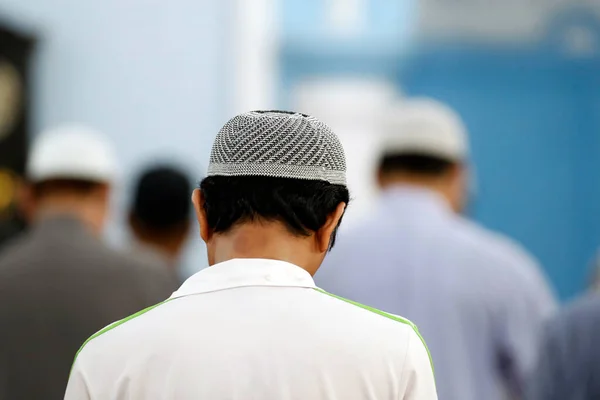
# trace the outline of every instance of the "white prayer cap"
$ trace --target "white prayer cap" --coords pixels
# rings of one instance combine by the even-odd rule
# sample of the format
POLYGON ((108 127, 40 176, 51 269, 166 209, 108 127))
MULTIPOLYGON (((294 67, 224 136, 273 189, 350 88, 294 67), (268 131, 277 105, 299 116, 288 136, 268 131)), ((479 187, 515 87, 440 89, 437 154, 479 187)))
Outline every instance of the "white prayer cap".
POLYGON ((254 111, 238 115, 227 122, 217 135, 212 149, 208 171, 208 176, 263 176, 267 177, 325 181, 332 184, 346 185, 346 161, 343 147, 337 135, 325 124, 314 117, 299 113, 284 111, 254 111))
POLYGON ((426 98, 415 98, 402 101, 395 105, 391 110, 385 124, 385 136, 383 142, 383 155, 415 154, 436 157, 450 161, 458 162, 467 160, 469 151, 467 131, 459 115, 449 107, 435 100, 426 98))
POLYGON ((27 169, 27 176, 30 181, 37 182, 53 179, 75 179, 106 183, 112 182, 116 176, 117 164, 113 148, 109 140, 102 134, 86 127, 74 125, 69 125, 52 129, 44 132, 35 139, 29 154, 27 169))

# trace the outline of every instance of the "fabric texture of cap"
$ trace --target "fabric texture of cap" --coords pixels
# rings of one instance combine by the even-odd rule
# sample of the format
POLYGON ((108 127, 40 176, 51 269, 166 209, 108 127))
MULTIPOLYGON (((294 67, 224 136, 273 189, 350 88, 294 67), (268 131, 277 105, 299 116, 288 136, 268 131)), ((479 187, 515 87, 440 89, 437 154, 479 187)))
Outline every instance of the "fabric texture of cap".
POLYGON ((42 133, 34 142, 29 157, 27 168, 27 176, 31 181, 36 182, 52 179, 77 179, 98 182, 112 182, 115 178, 117 167, 116 158, 111 144, 103 135, 88 128, 79 126, 63 126, 42 133))
POLYGON ((346 162, 343 147, 338 137, 327 125, 315 118, 304 114, 282 111, 254 111, 239 115, 227 122, 217 135, 212 149, 208 171, 208 176, 260 176, 325 181, 333 184, 346 185, 346 162))
POLYGON ((468 156, 468 142, 466 129, 459 115, 447 106, 433 99, 420 98, 403 101, 393 107, 386 122, 385 131, 385 137, 383 141, 383 154, 388 155, 411 154, 419 154, 427 156, 437 157, 451 161, 464 161, 468 156))

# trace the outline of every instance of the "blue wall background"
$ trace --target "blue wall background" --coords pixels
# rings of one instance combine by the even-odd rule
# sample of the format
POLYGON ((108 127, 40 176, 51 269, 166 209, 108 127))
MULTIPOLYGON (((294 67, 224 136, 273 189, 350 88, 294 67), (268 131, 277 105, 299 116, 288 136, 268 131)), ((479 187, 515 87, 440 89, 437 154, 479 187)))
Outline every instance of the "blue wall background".
POLYGON ((578 58, 570 57, 562 51, 563 32, 571 26, 587 26, 600 41, 600 22, 586 9, 576 9, 563 12, 550 23, 545 38, 534 44, 518 46, 499 45, 491 46, 455 43, 413 43, 409 48, 408 32, 398 31, 399 21, 410 20, 412 8, 400 9, 389 3, 369 3, 380 12, 369 12, 369 29, 360 35, 350 38, 314 39, 323 18, 313 0, 310 12, 301 13, 296 0, 288 0, 283 7, 283 39, 280 53, 281 73, 280 103, 285 104, 292 84, 307 77, 346 74, 384 78, 397 84, 404 94, 430 96, 448 103, 462 115, 470 131, 477 182, 477 191, 471 210, 472 217, 489 227, 505 233, 519 241, 539 259, 562 299, 570 298, 584 290, 589 273, 588 264, 600 241, 600 57, 596 54, 578 58), (313 33, 304 35, 311 26, 313 33))

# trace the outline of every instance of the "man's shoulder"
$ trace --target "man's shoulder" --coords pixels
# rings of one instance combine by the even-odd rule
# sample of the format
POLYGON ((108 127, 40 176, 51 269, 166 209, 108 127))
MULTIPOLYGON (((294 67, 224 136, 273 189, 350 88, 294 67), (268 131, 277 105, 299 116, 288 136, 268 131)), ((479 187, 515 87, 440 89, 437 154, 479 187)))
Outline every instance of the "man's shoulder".
POLYGON ((123 276, 127 276, 136 279, 154 279, 163 280, 170 279, 170 275, 166 269, 161 264, 157 262, 136 257, 118 249, 112 248, 100 241, 94 243, 87 243, 86 247, 92 256, 90 262, 90 266, 98 269, 108 274, 123 276))
POLYGON ((600 295, 596 294, 590 294, 577 299, 563 308, 547 322, 544 333, 546 346, 552 346, 546 351, 560 351, 562 355, 568 354, 574 361, 581 357, 592 357, 597 354, 593 351, 594 345, 590 338, 597 338, 600 334, 600 295))
POLYGON ((20 235, 3 246, 0 255, 0 266, 25 263, 30 267, 41 267, 48 268, 48 265, 55 265, 64 268, 73 267, 74 271, 84 270, 86 265, 92 267, 99 266, 101 270, 110 271, 114 265, 120 264, 122 260, 115 252, 99 240, 86 234, 77 235, 69 233, 58 232, 51 238, 45 233, 36 232, 35 229, 20 235))
POLYGON ((401 339, 397 335, 401 333, 408 336, 414 332, 420 335, 415 324, 407 319, 357 302, 328 292, 324 290, 317 288, 314 295, 318 300, 315 304, 322 313, 329 314, 335 314, 338 321, 342 320, 352 325, 357 329, 364 329, 369 330, 376 328, 383 336, 387 332, 397 339, 401 339))
POLYGON ((31 231, 24 231, 11 238, 5 241, 0 248, 0 261, 5 262, 3 261, 11 259, 20 255, 27 254, 29 250, 35 243, 34 236, 31 231))
MULTIPOLYGON (((143 318, 151 315, 151 312, 171 301, 171 299, 168 299, 148 307, 120 320, 114 322, 100 330, 91 336, 85 341, 76 354, 75 361, 79 359, 80 354, 85 351, 98 352, 102 353, 107 345, 112 346, 118 343, 120 339, 123 339, 123 334, 127 335, 127 329, 122 329, 133 326, 134 320, 139 326, 140 320, 142 323, 147 322, 154 323, 153 319, 149 319, 143 318)), ((134 329, 136 336, 139 331, 134 329)), ((130 343, 126 341, 122 343, 130 343)), ((135 329, 140 328, 136 326, 135 329)))
MULTIPOLYGON (((410 320, 359 303, 327 292, 317 288, 310 291, 310 300, 306 299, 305 308, 315 307, 315 317, 322 317, 322 320, 340 325, 346 324, 354 330, 367 330, 371 333, 374 328, 378 333, 381 340, 387 337, 393 337, 395 342, 402 339, 402 334, 408 337, 413 332, 419 334, 416 326, 410 320)), ((169 312, 170 305, 188 307, 190 301, 199 300, 193 297, 175 297, 154 305, 112 324, 101 330, 88 339, 83 347, 100 343, 104 341, 118 338, 122 340, 128 331, 136 332, 140 329, 145 329, 147 324, 150 328, 158 321, 155 319, 166 316, 161 311, 169 312)))
POLYGON ((458 217, 455 225, 453 239, 472 251, 472 255, 481 258, 489 260, 492 264, 513 265, 521 267, 523 265, 537 268, 537 260, 520 243, 504 234, 490 229, 466 218, 458 217))
POLYGON ((325 291, 320 289, 315 289, 316 295, 322 296, 319 308, 326 313, 334 313, 351 325, 356 330, 365 330, 371 332, 378 332, 378 339, 382 345, 390 344, 393 348, 403 343, 408 345, 412 337, 416 337, 418 341, 427 351, 430 361, 433 366, 425 341, 417 327, 412 321, 397 315, 389 313, 325 291))
MULTIPOLYGON (((464 217, 456 215, 449 218, 447 222, 442 225, 444 229, 436 225, 432 226, 436 233, 443 236, 445 241, 461 248, 471 249, 484 256, 492 256, 496 257, 500 254, 504 257, 529 261, 533 261, 532 257, 521 244, 506 235, 492 230, 476 222, 464 217)), ((339 236, 339 244, 336 242, 336 247, 352 250, 358 242, 364 243, 365 239, 376 241, 381 235, 381 231, 388 229, 392 235, 397 227, 393 222, 377 215, 358 223, 347 229, 340 229, 339 236)), ((437 240, 438 234, 426 237, 437 240)))
POLYGON ((488 276, 488 281, 496 288, 509 291, 515 296, 519 294, 528 298, 540 300, 550 308, 554 308, 554 294, 548 279, 544 271, 535 257, 516 241, 501 233, 493 231, 474 222, 461 218, 461 229, 469 238, 471 251, 468 253, 473 259, 478 261, 475 265, 488 276))
MULTIPOLYGON (((23 273, 27 269, 36 267, 39 261, 47 261, 52 258, 53 254, 48 254, 43 250, 34 236, 31 232, 24 232, 9 240, 3 245, 0 252, 0 274, 17 278, 23 274, 14 274, 15 270, 23 273)), ((3 277, 0 281, 7 279, 3 277)))
POLYGON ((347 312, 349 315, 367 319, 374 321, 384 321, 391 324, 390 326, 397 326, 403 329, 415 329, 415 325, 409 320, 404 318, 360 303, 334 294, 316 287, 315 291, 319 300, 331 306, 347 312))
POLYGON ((472 245, 480 248, 484 251, 498 253, 504 253, 508 252, 511 255, 517 255, 522 256, 527 254, 523 247, 519 243, 507 236, 499 232, 490 229, 477 222, 458 215, 455 219, 454 229, 458 234, 457 239, 465 241, 472 245))
POLYGON ((149 257, 142 257, 136 254, 118 250, 113 250, 113 256, 118 264, 126 266, 131 273, 138 274, 147 274, 161 276, 168 274, 167 267, 160 262, 149 257))
POLYGON ((110 247, 100 240, 87 234, 76 235, 69 233, 58 241, 34 231, 30 231, 21 235, 6 245, 0 254, 0 274, 4 271, 8 272, 17 269, 21 271, 41 268, 47 271, 49 267, 57 268, 75 276, 86 277, 103 280, 118 279, 130 282, 153 280, 163 282, 172 280, 168 272, 157 264, 147 265, 110 247))
POLYGON ((169 270, 169 266, 164 263, 157 260, 149 260, 145 258, 126 253, 120 253, 117 255, 121 258, 120 262, 127 266, 127 267, 134 276, 138 277, 143 277, 143 280, 147 282, 155 282, 167 287, 172 292, 178 288, 180 284, 175 273, 169 270))
POLYGON ((600 334, 600 295, 596 293, 593 293, 577 299, 565 307, 554 317, 549 325, 569 327, 575 327, 583 324, 588 327, 598 329, 597 334, 600 334))

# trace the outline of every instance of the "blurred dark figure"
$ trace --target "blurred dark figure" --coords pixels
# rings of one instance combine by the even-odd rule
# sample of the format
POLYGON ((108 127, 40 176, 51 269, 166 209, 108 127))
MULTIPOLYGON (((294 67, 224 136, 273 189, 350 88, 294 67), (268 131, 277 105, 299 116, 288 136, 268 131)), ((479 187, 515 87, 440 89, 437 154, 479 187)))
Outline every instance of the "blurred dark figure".
POLYGON ((30 68, 30 57, 35 44, 34 38, 0 24, 0 249, 10 240, 26 228, 26 221, 22 212, 20 200, 21 183, 24 172, 29 130, 29 103, 32 96, 28 96, 29 86, 28 72, 30 68))
POLYGON ((152 270, 131 259, 119 255, 105 247, 99 238, 105 223, 116 166, 111 147, 101 135, 81 127, 63 127, 39 136, 33 147, 28 161, 27 174, 30 184, 30 218, 32 226, 29 232, 9 244, 0 255, 0 400, 35 399, 59 400, 63 398, 72 362, 78 349, 89 336, 113 322, 163 300, 171 294, 171 280, 163 269, 152 270))
POLYGON ((595 400, 600 398, 600 296, 593 294, 582 299, 567 307, 552 320, 548 323, 543 342, 537 367, 531 381, 531 386, 528 400, 595 400))
POLYGON ((468 143, 466 130, 459 116, 447 106, 428 99, 405 100, 390 116, 385 147, 382 151, 377 179, 383 193, 372 216, 352 231, 340 233, 340 243, 326 259, 315 280, 325 290, 390 313, 406 316, 418 326, 429 346, 436 370, 436 382, 440 399, 481 400, 504 400, 507 394, 522 394, 525 378, 534 366, 539 335, 543 322, 555 309, 555 301, 547 282, 535 260, 517 244, 466 219, 461 214, 467 201, 468 143))
POLYGON ((27 224, 24 212, 26 208, 24 201, 26 196, 23 196, 24 188, 24 184, 21 178, 12 171, 8 169, 4 169, 0 168, 0 252, 4 245, 8 243, 26 229, 27 224))
POLYGON ((179 282, 177 267, 180 255, 188 237, 190 228, 192 184, 189 178, 181 171, 173 167, 165 166, 156 166, 145 171, 139 178, 132 203, 130 208, 129 223, 135 240, 131 251, 145 263, 159 263, 172 274, 175 282, 179 282))

